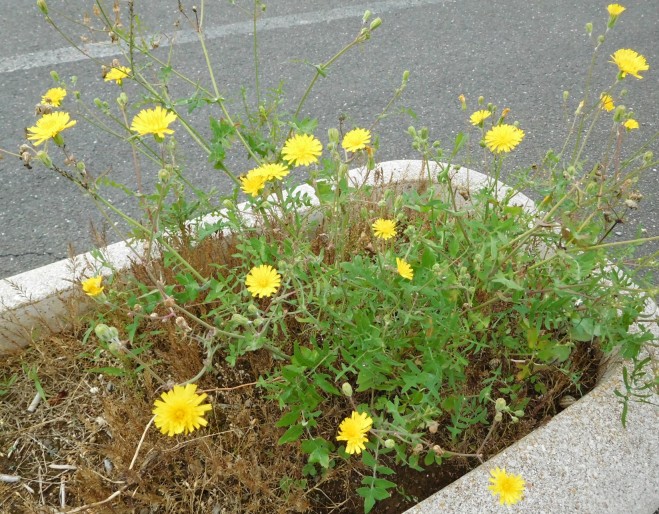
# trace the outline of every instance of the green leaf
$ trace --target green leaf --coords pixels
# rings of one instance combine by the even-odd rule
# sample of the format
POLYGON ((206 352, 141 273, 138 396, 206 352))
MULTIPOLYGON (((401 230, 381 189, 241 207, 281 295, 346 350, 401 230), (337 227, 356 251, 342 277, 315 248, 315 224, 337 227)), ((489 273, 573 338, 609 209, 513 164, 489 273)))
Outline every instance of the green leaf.
POLYGON ((299 418, 300 414, 300 409, 294 409, 283 416, 274 426, 281 427, 291 426, 294 422, 295 424, 299 418))
POLYGON ((495 283, 499 283, 507 287, 507 288, 519 291, 524 291, 524 288, 517 283, 510 279, 504 276, 502 272, 498 272, 496 276, 490 281, 495 283))
POLYGON ((119 377, 123 377, 128 375, 127 371, 123 369, 114 367, 97 367, 93 368, 86 369, 86 372, 91 373, 96 373, 119 377))
POLYGON ((288 428, 284 434, 280 438, 278 441, 278 445, 282 445, 286 443, 291 442, 298 440, 303 432, 304 426, 297 424, 299 425, 294 425, 288 428))

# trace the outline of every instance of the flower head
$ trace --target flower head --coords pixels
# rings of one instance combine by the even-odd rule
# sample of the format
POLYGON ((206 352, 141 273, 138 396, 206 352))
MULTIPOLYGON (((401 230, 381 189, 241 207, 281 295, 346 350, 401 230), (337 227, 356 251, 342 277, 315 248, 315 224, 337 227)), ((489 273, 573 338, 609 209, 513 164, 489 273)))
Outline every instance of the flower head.
POLYGON ((396 224, 395 220, 392 220, 379 218, 372 224, 372 228, 376 237, 381 238, 386 240, 391 238, 396 235, 396 224))
POLYGON ((600 96, 600 107, 608 112, 614 109, 615 107, 613 98, 609 95, 603 92, 600 96))
POLYGON ((118 67, 113 67, 105 74, 104 79, 106 81, 115 81, 117 85, 121 86, 123 79, 128 77, 131 71, 131 69, 127 67, 123 66, 116 66, 118 67))
POLYGON ((623 124, 624 127, 629 131, 629 130, 638 129, 639 127, 639 122, 634 119, 631 118, 626 120, 623 124))
POLYGON ((39 145, 51 138, 55 139, 56 143, 61 144, 59 136, 60 132, 75 125, 76 121, 70 119, 69 113, 64 112, 55 112, 43 115, 36 123, 36 125, 28 128, 28 139, 36 142, 35 145, 39 145))
POLYGON ((400 276, 408 280, 412 280, 414 273, 412 268, 408 262, 403 259, 396 258, 397 270, 400 276))
POLYGON ((250 194, 254 197, 258 196, 264 187, 267 180, 267 178, 258 168, 253 170, 252 170, 245 175, 240 177, 241 184, 241 188, 246 194, 250 194))
POLYGON ((359 453, 366 448, 364 443, 368 442, 367 432, 371 429, 373 421, 367 413, 358 413, 353 411, 350 417, 344 419, 339 426, 339 433, 336 438, 339 441, 346 441, 346 453, 350 454, 359 453))
POLYGON ((164 435, 172 436, 183 433, 187 434, 209 423, 204 417, 205 413, 213 408, 210 404, 201 404, 208 394, 196 394, 197 385, 193 384, 188 384, 184 386, 175 385, 171 391, 162 393, 161 400, 156 400, 152 412, 155 416, 155 425, 164 435))
POLYGON ((355 152, 364 148, 371 142, 371 134, 369 130, 360 128, 356 128, 345 134, 342 143, 342 147, 349 152, 355 152))
POLYGON ((610 4, 607 6, 607 10, 610 16, 619 16, 626 8, 623 6, 619 4, 615 3, 616 4, 610 4))
POLYGON ((54 107, 59 107, 62 101, 67 94, 66 89, 59 87, 49 89, 42 97, 41 103, 46 105, 50 105, 54 107))
POLYGON ((477 126, 481 125, 485 119, 489 118, 492 113, 488 110, 479 110, 475 112, 470 116, 470 121, 472 125, 477 126))
POLYGON ((322 145, 318 139, 311 135, 303 134, 297 134, 287 140, 282 149, 282 155, 285 160, 290 163, 297 166, 305 166, 317 162, 322 152, 322 145))
POLYGON ((166 134, 171 134, 175 131, 167 127, 176 120, 176 115, 164 109, 159 105, 152 109, 143 109, 136 115, 132 122, 130 129, 142 136, 152 134, 158 139, 162 140, 166 134))
POLYGON ((83 291, 89 296, 93 297, 97 296, 101 294, 104 288, 102 285, 103 275, 93 277, 89 278, 82 281, 81 284, 83 291))
POLYGON ((270 164, 265 164, 251 171, 261 173, 265 178, 265 180, 270 180, 274 179, 279 180, 288 175, 290 171, 287 167, 281 164, 277 163, 268 163, 270 164))
POLYGON ((525 489, 525 482, 521 476, 506 473, 505 469, 497 468, 490 471, 491 476, 489 480, 492 484, 488 487, 494 496, 499 495, 499 500, 500 504, 514 504, 521 500, 525 489))
POLYGON ((638 79, 642 79, 638 72, 649 70, 649 66, 647 63, 646 59, 635 51, 630 49, 618 49, 611 57, 613 60, 611 62, 617 65, 621 73, 623 79, 628 73, 638 79))
POLYGON ((494 153, 509 152, 519 145, 524 137, 524 131, 513 125, 501 124, 490 129, 485 135, 484 141, 489 150, 494 153))
POLYGON ((281 276, 272 266, 266 265, 262 265, 257 267, 252 268, 248 274, 245 283, 250 293, 257 298, 262 297, 268 297, 275 293, 280 286, 281 282, 281 276))

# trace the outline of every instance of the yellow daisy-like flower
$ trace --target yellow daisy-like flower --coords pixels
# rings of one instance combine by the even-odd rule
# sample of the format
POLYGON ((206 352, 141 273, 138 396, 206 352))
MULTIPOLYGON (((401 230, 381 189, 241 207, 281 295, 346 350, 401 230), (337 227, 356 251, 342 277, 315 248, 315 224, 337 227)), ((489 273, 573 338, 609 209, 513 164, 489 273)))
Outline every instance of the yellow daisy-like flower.
POLYGON ((492 113, 488 110, 480 110, 473 113, 470 117, 470 121, 472 125, 477 126, 481 125, 485 119, 489 118, 492 113))
POLYGON ((396 235, 396 224, 395 220, 392 220, 379 218, 372 224, 372 228, 376 237, 386 240, 391 238, 396 235))
POLYGON ((171 134, 175 131, 167 127, 178 118, 174 113, 169 112, 158 105, 153 109, 144 109, 137 114, 133 120, 130 129, 142 136, 150 134, 153 134, 156 139, 162 140, 166 134, 171 134))
POLYGON ((371 134, 369 130, 360 128, 356 128, 345 134, 342 143, 342 147, 349 152, 357 152, 357 151, 365 148, 371 141, 371 134))
POLYGON ((155 416, 154 424, 164 435, 172 436, 183 433, 187 434, 209 423, 204 417, 206 412, 212 409, 211 404, 201 404, 208 394, 196 394, 197 385, 193 384, 188 384, 184 386, 175 385, 171 391, 162 393, 161 400, 156 400, 152 412, 155 416))
POLYGON ((490 471, 491 476, 489 480, 492 484, 488 486, 494 496, 498 495, 500 504, 514 504, 518 502, 522 499, 525 488, 525 482, 521 475, 515 475, 506 473, 505 469, 497 468, 490 471))
POLYGON ((42 96, 41 103, 46 105, 50 105, 54 107, 60 107, 62 100, 66 97, 67 93, 65 89, 60 87, 50 89, 42 96))
POLYGON ((404 278, 409 280, 413 280, 414 273, 412 268, 410 264, 403 259, 396 258, 397 270, 399 275, 404 278))
POLYGON ((121 66, 111 68, 105 75, 104 78, 105 81, 115 81, 117 85, 122 85, 123 79, 128 77, 131 71, 130 67, 121 66))
POLYGON ((289 174, 290 170, 285 166, 281 164, 277 163, 269 163, 256 168, 250 172, 257 172, 261 174, 265 177, 265 180, 271 180, 273 179, 280 180, 289 174))
POLYGON ((367 413, 360 413, 353 411, 350 417, 344 419, 339 426, 339 433, 336 437, 337 441, 346 441, 346 453, 350 454, 359 453, 366 448, 364 443, 368 442, 367 432, 371 429, 373 421, 367 413))
POLYGON ((28 139, 34 141, 37 146, 52 138, 58 144, 62 144, 60 133, 66 129, 72 127, 76 124, 76 120, 70 120, 69 114, 65 112, 54 112, 52 113, 43 115, 36 123, 36 125, 28 128, 28 139))
POLYGON ((611 57, 613 60, 611 62, 617 65, 621 73, 623 79, 628 73, 638 79, 642 79, 638 72, 649 70, 649 66, 645 58, 632 49, 618 49, 611 57))
POLYGON ((322 145, 318 139, 311 135, 303 134, 297 134, 287 140, 282 149, 282 155, 285 160, 290 163, 297 166, 304 166, 318 162, 318 158, 322 152, 322 145))
POLYGON ((89 296, 94 297, 99 295, 103 292, 104 288, 101 284, 102 284, 103 276, 96 276, 83 280, 81 283, 82 288, 85 293, 89 296))
POLYGON ((250 194, 254 197, 258 196, 265 185, 267 178, 264 174, 260 172, 258 168, 249 172, 244 176, 240 177, 241 184, 241 188, 246 194, 250 194))
POLYGON ((635 120, 630 118, 626 120, 623 124, 624 127, 628 130, 638 129, 639 127, 639 123, 635 120))
POLYGON ((524 131, 513 125, 501 124, 490 129, 485 135, 484 141, 489 150, 494 153, 509 152, 518 146, 524 137, 524 131))
POLYGON ((608 112, 614 109, 615 107, 613 98, 609 95, 603 92, 600 96, 600 107, 606 111, 608 112))
POLYGON ((266 265, 262 265, 257 267, 252 268, 248 274, 245 283, 250 293, 257 298, 262 297, 269 297, 277 291, 281 283, 281 276, 272 266, 266 265))
POLYGON ((623 6, 619 4, 615 3, 616 4, 608 4, 607 9, 608 13, 612 16, 619 16, 622 12, 626 10, 627 9, 623 6))

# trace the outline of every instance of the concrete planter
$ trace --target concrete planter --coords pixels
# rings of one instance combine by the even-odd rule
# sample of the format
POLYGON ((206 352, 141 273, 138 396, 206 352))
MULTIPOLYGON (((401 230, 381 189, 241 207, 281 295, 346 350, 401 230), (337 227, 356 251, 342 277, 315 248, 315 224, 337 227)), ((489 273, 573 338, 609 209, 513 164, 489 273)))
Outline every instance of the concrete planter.
MULTIPOLYGON (((659 506, 659 410, 656 406, 645 404, 631 404, 627 429, 623 428, 620 421, 621 408, 613 391, 621 385, 620 363, 611 362, 603 366, 601 380, 595 390, 556 416, 549 422, 452 484, 409 510, 408 514, 521 512, 528 513, 627 513, 652 514, 659 506), (524 500, 513 506, 501 507, 487 489, 490 468, 504 467, 510 472, 522 474, 527 483, 524 500)), ((85 269, 91 267, 95 273, 102 272, 91 253, 62 261, 0 281, 0 355, 28 344, 33 330, 45 322, 53 329, 61 328, 60 318, 85 269)), ((386 182, 398 180, 416 180, 421 174, 421 161, 391 161, 380 164, 377 171, 367 174, 362 170, 352 170, 351 177, 357 181, 374 181, 376 174, 386 182)), ((472 190, 478 189, 491 179, 480 173, 463 168, 452 172, 455 183, 472 190)), ((124 242, 105 248, 106 259, 117 269, 125 269, 130 263, 132 251, 124 242)), ((533 201, 520 193, 513 195, 512 201, 529 209, 534 209, 533 201)), ((659 314, 656 304, 648 300, 645 311, 648 317, 659 314)), ((299 186, 292 194, 313 194, 309 186, 299 186)), ((659 327, 654 322, 650 328, 659 341, 659 327)), ((502 194, 510 190, 502 185, 499 190, 502 194)), ((654 403, 659 405, 659 399, 655 395, 654 403)))

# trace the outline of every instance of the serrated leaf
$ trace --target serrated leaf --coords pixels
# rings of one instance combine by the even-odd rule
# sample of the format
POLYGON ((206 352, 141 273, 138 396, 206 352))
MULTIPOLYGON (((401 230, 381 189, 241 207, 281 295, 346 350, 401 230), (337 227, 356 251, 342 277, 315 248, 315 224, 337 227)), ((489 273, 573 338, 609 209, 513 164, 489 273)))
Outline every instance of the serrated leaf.
POLYGON ((277 444, 280 445, 298 440, 303 432, 303 426, 298 424, 299 425, 294 425, 288 428, 284 434, 280 438, 277 444))

